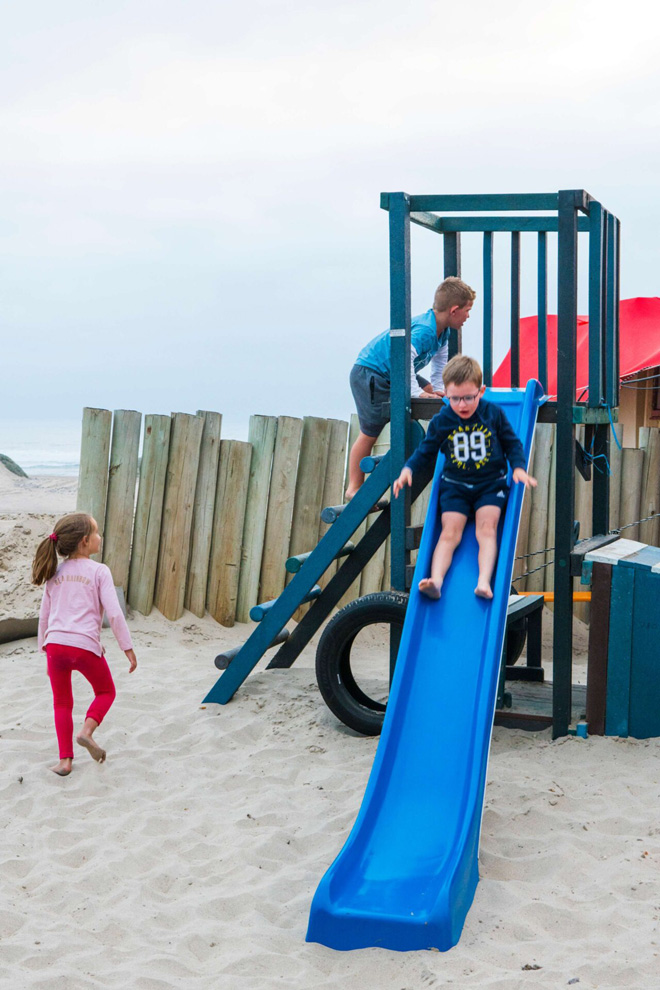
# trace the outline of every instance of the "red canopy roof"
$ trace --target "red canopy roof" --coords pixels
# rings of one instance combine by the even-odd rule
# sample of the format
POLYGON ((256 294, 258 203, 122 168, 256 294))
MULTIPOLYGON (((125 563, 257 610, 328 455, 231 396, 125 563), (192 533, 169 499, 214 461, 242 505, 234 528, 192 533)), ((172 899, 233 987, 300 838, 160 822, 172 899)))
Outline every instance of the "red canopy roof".
MULTIPOLYGON (((620 302, 620 377, 624 378, 649 367, 660 366, 660 297, 626 299, 620 302)), ((537 359, 538 343, 537 316, 520 319, 520 380, 522 384, 538 375, 538 363, 537 359)), ((588 317, 578 317, 577 336, 577 353, 576 396, 581 396, 588 384, 588 317)), ((548 394, 554 396, 557 392, 557 317, 549 315, 547 320, 548 394)), ((493 386, 508 387, 510 383, 510 351, 493 376, 493 386)))

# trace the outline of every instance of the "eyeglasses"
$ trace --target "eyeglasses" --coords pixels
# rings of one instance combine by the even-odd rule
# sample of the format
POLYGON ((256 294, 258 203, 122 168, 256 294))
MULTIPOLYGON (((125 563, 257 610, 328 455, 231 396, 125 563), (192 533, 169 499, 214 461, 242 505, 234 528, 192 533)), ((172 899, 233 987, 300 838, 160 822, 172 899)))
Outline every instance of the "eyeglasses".
POLYGON ((475 401, 479 397, 479 393, 474 393, 476 394, 461 396, 448 396, 449 402, 453 405, 458 406, 462 402, 469 404, 475 401))

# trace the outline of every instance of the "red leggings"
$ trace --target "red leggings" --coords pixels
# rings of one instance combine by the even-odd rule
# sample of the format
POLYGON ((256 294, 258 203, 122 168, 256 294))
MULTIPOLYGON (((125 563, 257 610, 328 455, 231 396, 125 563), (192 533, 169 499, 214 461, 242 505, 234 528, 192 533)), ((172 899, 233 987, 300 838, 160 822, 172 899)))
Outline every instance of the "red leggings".
POLYGON ((46 646, 47 664, 53 693, 55 725, 59 748, 60 759, 73 758, 73 699, 71 676, 73 670, 79 671, 89 682, 94 690, 95 696, 85 716, 93 719, 100 724, 114 701, 116 692, 110 670, 104 657, 80 648, 52 643, 46 646))

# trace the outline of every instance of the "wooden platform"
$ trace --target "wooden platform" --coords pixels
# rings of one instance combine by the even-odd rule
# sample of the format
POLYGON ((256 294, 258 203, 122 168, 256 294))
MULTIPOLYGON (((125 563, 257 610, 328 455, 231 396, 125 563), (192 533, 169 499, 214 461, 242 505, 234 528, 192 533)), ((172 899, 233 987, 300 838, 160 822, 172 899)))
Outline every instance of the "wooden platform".
MULTIPOLYGON (((520 728, 532 731, 539 731, 552 726, 552 682, 537 683, 518 680, 506 682, 506 691, 511 694, 512 704, 510 708, 501 708, 496 710, 494 724, 514 728, 520 728)), ((586 718, 586 685, 572 685, 572 722, 575 723, 586 718)))

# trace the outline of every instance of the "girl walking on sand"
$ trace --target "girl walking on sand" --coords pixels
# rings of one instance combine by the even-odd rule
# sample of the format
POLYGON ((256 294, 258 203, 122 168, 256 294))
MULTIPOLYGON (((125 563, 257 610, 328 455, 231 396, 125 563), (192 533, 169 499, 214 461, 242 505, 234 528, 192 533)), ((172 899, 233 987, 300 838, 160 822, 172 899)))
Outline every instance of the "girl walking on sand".
POLYGON ((38 545, 33 564, 32 577, 34 585, 45 585, 39 620, 38 648, 46 652, 48 673, 53 691, 55 725, 59 748, 60 762, 49 769, 62 777, 71 773, 73 756, 73 698, 71 682, 72 671, 77 670, 91 683, 95 696, 76 740, 99 764, 105 761, 106 753, 92 737, 115 699, 115 686, 99 640, 104 610, 119 645, 128 658, 131 673, 138 667, 130 635, 119 603, 109 567, 89 559, 100 550, 101 540, 96 521, 89 514, 76 513, 65 516, 57 522, 52 533, 38 545), (65 559, 58 566, 57 554, 65 559))

